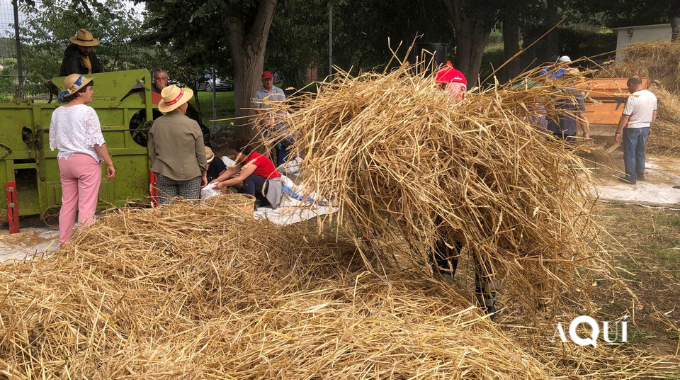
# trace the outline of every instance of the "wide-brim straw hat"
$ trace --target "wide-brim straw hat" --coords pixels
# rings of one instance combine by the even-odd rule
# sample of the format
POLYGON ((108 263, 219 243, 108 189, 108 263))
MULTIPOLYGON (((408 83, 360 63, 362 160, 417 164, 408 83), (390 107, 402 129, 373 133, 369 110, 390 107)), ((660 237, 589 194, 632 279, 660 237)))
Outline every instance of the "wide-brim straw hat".
POLYGON ((100 41, 93 37, 92 33, 84 29, 79 29, 74 37, 70 37, 69 40, 74 44, 82 46, 91 47, 99 45, 100 41))
POLYGON ((215 157, 214 153, 213 153, 212 149, 206 146, 205 149, 206 160, 208 164, 212 162, 215 157))
POLYGON ((158 104, 158 109, 162 112, 166 113, 174 110, 183 104, 189 101, 193 96, 193 91, 189 88, 181 88, 175 85, 170 85, 162 90, 161 93, 162 100, 158 104))
POLYGON ((79 74, 75 73, 70 75, 65 78, 63 83, 65 90, 62 97, 65 98, 70 96, 74 94, 82 88, 92 81, 92 78, 87 78, 79 74))

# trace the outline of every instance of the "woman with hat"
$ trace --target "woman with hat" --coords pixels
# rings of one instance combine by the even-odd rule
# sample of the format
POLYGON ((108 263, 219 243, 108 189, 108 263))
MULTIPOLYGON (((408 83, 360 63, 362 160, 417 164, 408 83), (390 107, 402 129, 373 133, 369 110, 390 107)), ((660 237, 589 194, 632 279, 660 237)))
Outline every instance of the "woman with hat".
POLYGON ((66 104, 55 109, 52 115, 49 131, 50 150, 59 150, 57 155, 62 189, 62 205, 59 215, 60 245, 64 245, 72 235, 76 211, 78 211, 78 221, 82 227, 93 224, 102 174, 101 160, 106 163, 107 180, 115 177, 115 169, 106 146, 98 117, 94 109, 86 105, 92 101, 93 93, 93 80, 77 74, 72 74, 65 78, 64 83, 65 90, 59 95, 59 100, 66 104))
POLYGON ((91 74, 104 72, 103 67, 93 51, 93 47, 98 45, 100 41, 92 36, 92 33, 84 29, 78 29, 76 36, 69 39, 72 44, 68 46, 65 51, 60 70, 60 76, 66 76, 74 73, 83 74, 91 74))
POLYGON ((208 183, 214 179, 220 176, 227 168, 224 162, 220 158, 216 159, 212 149, 206 146, 205 149, 206 159, 209 166, 207 172, 207 179, 208 183))
POLYGON ((161 204, 171 203, 175 197, 180 196, 186 199, 197 200, 200 194, 200 187, 207 184, 206 172, 208 167, 205 150, 203 135, 197 122, 186 116, 187 103, 193 96, 193 90, 172 85, 163 89, 161 93, 162 98, 158 105, 158 109, 167 114, 155 120, 149 134, 149 142, 151 165, 151 171, 157 175, 157 185, 159 192, 161 204))

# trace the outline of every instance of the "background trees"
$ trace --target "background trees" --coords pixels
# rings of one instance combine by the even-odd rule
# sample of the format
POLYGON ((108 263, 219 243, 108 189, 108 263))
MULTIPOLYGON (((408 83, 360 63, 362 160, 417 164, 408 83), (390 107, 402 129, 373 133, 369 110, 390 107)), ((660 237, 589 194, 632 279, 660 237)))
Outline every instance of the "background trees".
MULTIPOLYGON (((96 50, 107 70, 165 67, 173 79, 196 90, 213 67, 220 78, 234 77, 236 116, 248 116, 251 96, 260 86, 260 75, 263 70, 280 71, 285 78, 284 87, 300 88, 307 83, 307 68, 316 68, 320 79, 328 74, 329 7, 333 8, 333 64, 345 70, 357 72, 383 66, 393 57, 389 47, 395 48, 402 42, 399 58, 404 58, 408 46, 420 35, 418 42, 435 42, 449 44, 448 58, 473 81, 481 71, 490 72, 488 38, 493 29, 496 42, 500 30, 503 34, 504 56, 507 60, 566 17, 565 23, 505 68, 501 78, 513 77, 526 67, 543 63, 553 55, 578 55, 584 52, 613 50, 611 35, 582 31, 585 24, 601 26, 637 25, 665 22, 670 18, 680 24, 680 1, 621 0, 395 0, 388 2, 347 0, 133 0, 147 8, 143 15, 134 14, 122 0, 43 0, 34 5, 23 3, 23 10, 29 16, 22 26, 25 67, 29 78, 50 78, 56 74, 68 38, 80 27, 87 27, 103 42, 96 50)), ((495 68, 503 62, 503 56, 496 56, 495 68)))

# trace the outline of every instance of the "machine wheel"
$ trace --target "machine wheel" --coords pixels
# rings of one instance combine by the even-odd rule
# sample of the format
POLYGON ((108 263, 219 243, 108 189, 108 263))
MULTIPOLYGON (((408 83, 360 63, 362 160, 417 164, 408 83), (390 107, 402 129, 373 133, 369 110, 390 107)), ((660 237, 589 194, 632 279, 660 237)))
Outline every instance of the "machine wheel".
POLYGON ((45 224, 49 227, 54 229, 58 228, 59 216, 61 206, 57 205, 47 207, 42 214, 42 219, 45 224))
MULTIPOLYGON (((129 126, 131 136, 134 141, 138 144, 146 148, 148 144, 148 132, 151 128, 153 120, 149 121, 146 120, 146 110, 140 110, 134 114, 130 121, 129 126)), ((163 115, 159 110, 153 109, 153 118, 154 120, 163 115)))

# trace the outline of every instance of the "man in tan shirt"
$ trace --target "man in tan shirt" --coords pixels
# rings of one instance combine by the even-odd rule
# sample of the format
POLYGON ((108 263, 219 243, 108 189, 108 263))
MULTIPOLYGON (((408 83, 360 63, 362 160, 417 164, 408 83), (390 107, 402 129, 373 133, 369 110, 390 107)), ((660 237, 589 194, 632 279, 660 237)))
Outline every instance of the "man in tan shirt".
POLYGON ((172 85, 163 89, 161 93, 162 100, 158 104, 159 110, 167 114, 155 120, 149 134, 149 142, 151 165, 151 171, 157 175, 157 185, 160 197, 160 204, 172 203, 175 197, 180 196, 186 199, 197 200, 200 195, 200 188, 207 184, 206 172, 208 165, 205 154, 203 135, 198 123, 185 115, 188 104, 193 95, 193 90, 186 88, 182 88, 172 85))

